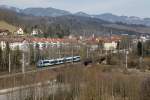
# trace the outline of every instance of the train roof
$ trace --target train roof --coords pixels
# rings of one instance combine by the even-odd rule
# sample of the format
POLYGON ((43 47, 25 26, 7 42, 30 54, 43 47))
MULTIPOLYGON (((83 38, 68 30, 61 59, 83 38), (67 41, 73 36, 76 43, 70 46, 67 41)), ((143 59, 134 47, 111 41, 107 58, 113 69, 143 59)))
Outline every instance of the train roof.
POLYGON ((54 61, 54 59, 49 59, 51 60, 38 60, 41 61, 54 61))
POLYGON ((79 56, 73 56, 76 57, 81 57, 79 56))
POLYGON ((57 58, 59 59, 55 59, 58 60, 64 60, 64 58, 57 58))

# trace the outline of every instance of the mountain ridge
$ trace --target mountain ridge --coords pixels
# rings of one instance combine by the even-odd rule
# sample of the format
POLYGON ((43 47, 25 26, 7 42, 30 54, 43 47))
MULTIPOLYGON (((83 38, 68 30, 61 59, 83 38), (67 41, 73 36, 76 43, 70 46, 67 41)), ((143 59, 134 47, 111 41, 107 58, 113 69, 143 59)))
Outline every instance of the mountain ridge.
POLYGON ((88 14, 86 13, 81 11, 76 13, 72 13, 68 11, 58 9, 50 7, 46 8, 37 7, 29 8, 21 9, 14 7, 3 5, 1 5, 0 8, 7 9, 9 9, 15 11, 19 13, 22 13, 28 15, 38 16, 55 17, 67 15, 71 15, 80 16, 87 17, 96 18, 106 21, 116 23, 120 22, 122 23, 129 24, 133 24, 142 25, 149 26, 150 28, 150 18, 142 18, 134 16, 121 16, 115 15, 111 13, 95 14, 96 15, 88 14))
MULTIPOLYGON (((87 16, 87 14, 83 12, 79 12, 75 14, 65 15, 53 17, 41 16, 27 15, 23 13, 20 11, 18 12, 11 9, 9 11, 9 7, 6 8, 8 9, 0 9, 0 20, 5 21, 8 23, 17 27, 22 27, 25 31, 27 33, 31 33, 32 29, 35 27, 37 27, 44 31, 44 33, 48 34, 48 36, 50 36, 54 34, 62 34, 60 33, 66 34, 70 33, 71 34, 82 35, 84 34, 89 35, 93 34, 102 35, 110 34, 110 30, 113 34, 137 34, 150 34, 150 28, 145 26, 137 25, 132 25, 120 23, 114 23, 102 20, 103 19, 96 18, 92 16, 85 17, 87 16)), ((145 20, 150 20, 148 19, 147 19, 145 20)), ((126 16, 125 18, 127 18, 126 16)))
POLYGON ((23 10, 22 9, 22 13, 29 15, 40 16, 46 16, 53 17, 66 15, 70 15, 71 13, 67 11, 63 10, 61 10, 49 7, 50 8, 27 8, 23 10), (34 12, 34 13, 33 14, 33 12, 34 12))

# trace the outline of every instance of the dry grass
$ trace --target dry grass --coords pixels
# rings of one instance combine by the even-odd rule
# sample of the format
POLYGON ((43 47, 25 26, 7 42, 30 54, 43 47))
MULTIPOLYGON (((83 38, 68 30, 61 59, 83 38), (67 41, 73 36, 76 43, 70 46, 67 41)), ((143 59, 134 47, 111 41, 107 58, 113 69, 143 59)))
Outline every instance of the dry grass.
POLYGON ((55 79, 55 78, 57 75, 57 73, 55 71, 51 70, 43 70, 45 71, 35 72, 37 73, 23 74, 25 75, 21 74, 23 75, 12 76, 5 78, 0 78, 0 89, 10 88, 20 86, 33 84, 41 82, 44 82, 55 79))
MULTIPOLYGON (((144 78, 150 76, 142 73, 139 73, 132 71, 132 75, 129 71, 129 73, 124 73, 123 69, 118 66, 112 65, 100 65, 96 64, 88 66, 85 66, 80 64, 72 65, 71 64, 59 69, 42 71, 37 73, 27 74, 26 74, 24 78, 23 75, 18 76, 9 78, 7 79, 0 79, 0 87, 1 89, 9 87, 13 87, 22 85, 38 83, 39 82, 43 82, 56 78, 58 83, 64 83, 67 87, 69 83, 69 85, 70 91, 61 91, 61 88, 57 90, 59 92, 53 95, 57 98, 53 99, 40 99, 43 100, 141 100, 140 97, 141 86, 143 81, 146 79, 144 78), (64 99, 67 97, 69 99, 64 99)), ((44 89, 47 87, 40 87, 44 90, 40 92, 45 93, 43 91, 51 91, 51 89, 44 89)), ((44 98, 49 96, 50 98, 54 96, 46 94, 42 97, 44 98)), ((34 91, 33 93, 30 100, 34 100, 34 91)), ((144 100, 148 100, 146 99, 141 99, 144 100)))
POLYGON ((14 26, 9 24, 4 21, 0 21, 0 29, 6 29, 10 31, 11 32, 17 31, 15 30, 18 29, 14 26))

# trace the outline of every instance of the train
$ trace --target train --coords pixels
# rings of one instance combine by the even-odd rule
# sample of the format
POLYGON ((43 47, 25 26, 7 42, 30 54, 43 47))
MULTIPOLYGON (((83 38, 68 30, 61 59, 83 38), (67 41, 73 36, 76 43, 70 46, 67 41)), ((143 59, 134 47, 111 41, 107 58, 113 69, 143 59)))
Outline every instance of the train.
POLYGON ((79 62, 81 61, 81 57, 79 56, 74 56, 70 57, 66 57, 54 59, 46 60, 39 60, 36 65, 38 67, 36 68, 41 68, 51 66, 65 64, 66 63, 79 62))

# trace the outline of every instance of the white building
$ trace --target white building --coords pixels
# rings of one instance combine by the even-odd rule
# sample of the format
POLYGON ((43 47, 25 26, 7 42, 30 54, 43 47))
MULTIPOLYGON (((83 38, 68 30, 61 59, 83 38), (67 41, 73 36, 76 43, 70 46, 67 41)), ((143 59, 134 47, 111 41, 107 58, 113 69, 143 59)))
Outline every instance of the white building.
POLYGON ((10 43, 10 47, 13 51, 14 50, 18 48, 20 49, 18 50, 24 51, 28 51, 29 49, 29 42, 25 40, 21 42, 19 41, 20 42, 16 42, 10 43))
POLYGON ((40 29, 33 29, 31 33, 32 36, 40 34, 43 34, 43 31, 40 29))
POLYGON ((117 43, 115 42, 108 42, 104 43, 104 49, 107 50, 115 50, 117 47, 117 43))
POLYGON ((24 35, 24 32, 22 28, 19 28, 16 33, 18 34, 16 35, 24 35))
POLYGON ((142 42, 145 42, 149 40, 149 37, 147 36, 141 36, 140 39, 142 42))
POLYGON ((3 41, 1 41, 0 43, 0 47, 2 48, 3 51, 6 47, 6 43, 3 41))
POLYGON ((4 36, 9 35, 10 31, 9 33, 9 30, 4 29, 0 29, 0 36, 2 36, 6 35, 4 36))
POLYGON ((38 35, 39 33, 37 29, 33 29, 32 33, 30 34, 33 35, 38 35))
MULTIPOLYGON (((25 40, 18 40, 14 41, 9 41, 9 46, 11 50, 17 50, 15 49, 19 48, 19 50, 24 51, 25 51, 25 52, 29 50, 29 42, 25 40)), ((0 46, 2 49, 3 51, 6 47, 6 45, 7 41, 0 41, 0 46)))
POLYGON ((32 35, 38 35, 38 31, 34 30, 33 30, 31 34, 32 35))

